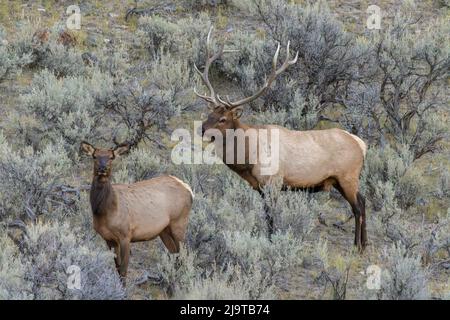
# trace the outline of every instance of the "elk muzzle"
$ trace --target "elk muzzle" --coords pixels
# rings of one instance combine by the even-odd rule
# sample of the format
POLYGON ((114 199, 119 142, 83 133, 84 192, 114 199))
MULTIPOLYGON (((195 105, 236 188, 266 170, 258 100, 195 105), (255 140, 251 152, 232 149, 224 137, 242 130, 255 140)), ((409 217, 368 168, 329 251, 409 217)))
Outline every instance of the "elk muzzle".
POLYGON ((213 142, 215 141, 214 130, 210 130, 212 129, 207 126, 208 125, 203 124, 201 128, 201 135, 204 140, 204 141, 213 142), (205 139, 206 137, 206 141, 205 139))
POLYGON ((107 173, 107 168, 106 166, 102 166, 100 167, 99 167, 97 172, 99 176, 100 175, 106 175, 107 173))
POLYGON ((104 176, 108 175, 109 169, 109 163, 108 165, 109 158, 103 157, 102 157, 98 159, 98 160, 96 168, 97 174, 99 176, 104 176))

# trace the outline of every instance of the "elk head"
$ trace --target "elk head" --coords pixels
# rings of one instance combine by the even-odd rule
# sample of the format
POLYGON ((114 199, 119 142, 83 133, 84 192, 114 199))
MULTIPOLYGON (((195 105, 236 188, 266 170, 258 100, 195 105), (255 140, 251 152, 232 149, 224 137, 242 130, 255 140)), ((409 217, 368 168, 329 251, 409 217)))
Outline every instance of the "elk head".
POLYGON ((197 96, 207 101, 210 112, 206 120, 202 125, 202 136, 210 137, 207 132, 208 129, 218 129, 224 137, 227 129, 236 129, 238 124, 238 120, 242 114, 243 110, 242 106, 256 99, 263 94, 276 78, 280 74, 290 65, 296 63, 298 56, 298 51, 294 59, 290 60, 290 53, 289 49, 290 43, 288 42, 286 50, 286 58, 281 67, 277 69, 277 63, 280 50, 280 45, 279 43, 273 58, 272 65, 272 70, 270 74, 267 78, 263 86, 255 93, 251 96, 234 102, 231 102, 227 95, 226 99, 222 99, 215 91, 209 80, 209 69, 212 63, 226 52, 235 51, 233 50, 224 50, 224 44, 219 45, 219 49, 216 53, 211 52, 211 35, 213 27, 211 27, 208 33, 206 44, 206 53, 207 57, 203 72, 199 70, 194 63, 195 69, 201 77, 202 81, 209 91, 209 95, 203 95, 198 93, 194 87, 194 91, 197 96))
POLYGON ((81 144, 81 150, 87 155, 91 156, 94 161, 94 172, 93 170, 94 179, 96 178, 100 181, 107 181, 111 177, 112 169, 112 163, 114 159, 127 152, 128 152, 130 147, 129 144, 121 144, 113 149, 109 149, 97 148, 88 143, 83 141, 81 144))

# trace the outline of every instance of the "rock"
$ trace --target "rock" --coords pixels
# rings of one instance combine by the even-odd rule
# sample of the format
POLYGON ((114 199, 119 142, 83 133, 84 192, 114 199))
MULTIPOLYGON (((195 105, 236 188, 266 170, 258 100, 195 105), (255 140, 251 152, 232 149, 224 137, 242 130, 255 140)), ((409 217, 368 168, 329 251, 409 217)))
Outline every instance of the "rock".
POLYGON ((93 66, 98 65, 98 59, 96 56, 89 52, 86 52, 81 55, 81 56, 85 64, 89 66, 93 66))
MULTIPOLYGON (((49 29, 39 29, 33 34, 32 39, 32 44, 34 47, 41 46, 49 41, 50 32, 49 29)), ((76 45, 77 41, 75 37, 71 34, 64 30, 63 30, 58 33, 57 43, 64 45, 66 47, 73 47, 76 45)))
POLYGON ((65 46, 66 47, 72 47, 76 46, 77 42, 76 38, 70 33, 66 31, 61 31, 59 34, 59 36, 57 42, 65 46))
POLYGON ((48 29, 40 29, 35 32, 32 37, 32 43, 33 47, 40 46, 48 42, 49 37, 49 33, 50 34, 48 29))
POLYGON ((314 266, 314 262, 312 258, 308 256, 307 256, 303 258, 302 263, 302 267, 306 269, 312 268, 314 266))
POLYGON ((176 5, 172 4, 168 4, 166 5, 161 5, 148 8, 139 8, 135 7, 135 8, 128 9, 125 17, 125 21, 126 21, 133 16, 150 16, 155 14, 172 13, 176 11, 176 5))

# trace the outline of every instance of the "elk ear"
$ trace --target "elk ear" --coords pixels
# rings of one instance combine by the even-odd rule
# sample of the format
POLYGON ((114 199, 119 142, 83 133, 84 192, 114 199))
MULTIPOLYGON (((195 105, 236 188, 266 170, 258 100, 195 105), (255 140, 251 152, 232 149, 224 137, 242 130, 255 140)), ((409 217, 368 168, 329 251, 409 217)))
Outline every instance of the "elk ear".
POLYGON ((243 112, 243 108, 242 107, 238 107, 232 110, 233 119, 235 120, 238 119, 242 116, 243 112))
POLYGON ((95 148, 90 144, 84 141, 82 141, 80 145, 80 147, 83 153, 90 156, 94 156, 93 155, 95 151, 95 148))
POLYGON ((117 157, 122 155, 126 153, 130 150, 130 145, 128 144, 123 144, 118 146, 113 150, 114 156, 115 157, 117 157))

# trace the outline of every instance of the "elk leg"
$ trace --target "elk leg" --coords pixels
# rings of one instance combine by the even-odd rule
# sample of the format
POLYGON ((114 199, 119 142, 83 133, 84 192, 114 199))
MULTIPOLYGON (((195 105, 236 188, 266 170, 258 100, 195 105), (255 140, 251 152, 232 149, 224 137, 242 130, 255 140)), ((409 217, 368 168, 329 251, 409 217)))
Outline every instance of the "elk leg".
POLYGON ((246 180, 253 188, 254 189, 258 192, 262 199, 264 204, 264 208, 265 218, 267 226, 267 231, 269 238, 270 241, 272 241, 272 237, 274 229, 273 224, 273 217, 270 211, 270 209, 266 202, 265 195, 264 197, 264 193, 260 188, 258 180, 248 171, 241 171, 243 172, 238 172, 242 179, 246 180))
POLYGON ((360 207, 357 195, 358 193, 358 187, 351 183, 347 183, 339 181, 335 187, 350 204, 355 218, 355 232, 354 245, 357 246, 359 252, 363 252, 363 248, 361 242, 362 236, 361 232, 363 219, 362 219, 360 207))
POLYGON ((366 247, 368 240, 367 236, 366 223, 365 200, 365 199, 358 191, 357 196, 357 198, 359 207, 361 214, 362 223, 361 226, 361 240, 363 250, 366 247))
POLYGON ((267 224, 269 240, 272 241, 272 236, 274 232, 274 221, 271 211, 270 213, 270 209, 266 202, 264 201, 265 219, 267 224))
POLYGON ((178 220, 171 221, 169 227, 172 237, 178 245, 178 247, 180 242, 184 242, 185 238, 186 230, 188 223, 188 219, 190 208, 185 208, 182 217, 177 219, 178 220))
POLYGON ((354 244, 357 246, 358 250, 358 251, 362 252, 363 250, 361 242, 361 235, 362 219, 360 211, 358 207, 354 205, 352 205, 352 210, 354 214, 355 218, 355 237, 354 244))
POLYGON ((160 233, 160 237, 162 241, 170 253, 178 253, 179 251, 179 242, 176 240, 174 238, 171 232, 169 227, 167 227, 160 233))
POLYGON ((130 241, 127 239, 124 239, 120 240, 120 258, 119 273, 122 279, 124 286, 125 284, 125 280, 127 273, 128 265, 129 261, 130 245, 130 241))
POLYGON ((269 207, 266 202, 264 193, 260 188, 260 186, 258 180, 248 171, 242 171, 237 173, 245 180, 257 191, 258 191, 263 200, 264 206, 265 218, 267 226, 268 232, 268 237, 271 242, 271 240, 274 230, 274 220, 269 207))
POLYGON ((119 247, 117 243, 113 241, 107 241, 107 244, 110 251, 112 247, 113 249, 114 247, 115 256, 114 258, 116 269, 118 269, 120 265, 119 247))
POLYGON ((264 206, 265 217, 266 225, 267 223, 268 237, 271 243, 272 240, 272 236, 274 232, 274 220, 269 206, 268 206, 266 201, 264 192, 260 190, 258 190, 259 193, 262 198, 264 206))

